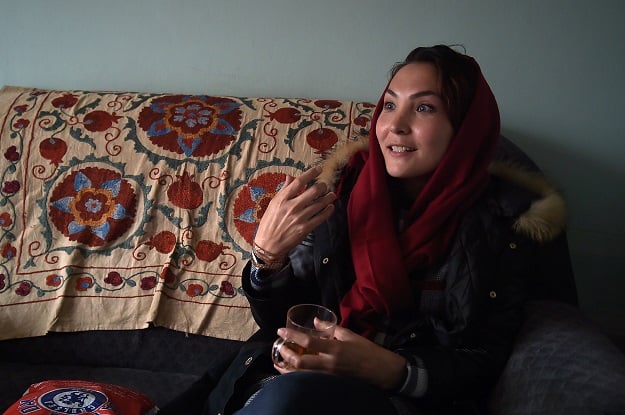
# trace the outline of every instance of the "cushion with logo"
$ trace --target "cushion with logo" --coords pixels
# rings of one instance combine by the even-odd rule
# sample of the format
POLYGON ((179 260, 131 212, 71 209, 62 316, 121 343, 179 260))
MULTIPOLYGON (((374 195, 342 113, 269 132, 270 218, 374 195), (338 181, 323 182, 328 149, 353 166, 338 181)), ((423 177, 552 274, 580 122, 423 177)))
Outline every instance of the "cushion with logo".
POLYGON ((148 397, 130 389, 115 385, 77 380, 49 380, 31 385, 21 398, 6 410, 3 415, 21 415, 25 414, 34 415, 78 414, 119 415, 148 415, 155 414, 157 410, 154 404, 148 397))

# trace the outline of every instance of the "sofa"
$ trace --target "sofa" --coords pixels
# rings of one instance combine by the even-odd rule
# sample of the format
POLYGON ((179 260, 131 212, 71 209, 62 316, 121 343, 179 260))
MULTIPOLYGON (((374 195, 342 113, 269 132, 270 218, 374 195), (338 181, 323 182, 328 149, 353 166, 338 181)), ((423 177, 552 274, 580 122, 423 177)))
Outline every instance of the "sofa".
MULTIPOLYGON (((240 274, 247 261, 258 219, 288 174, 297 174, 322 161, 327 154, 343 144, 367 135, 374 104, 337 99, 263 98, 101 91, 62 91, 6 86, 0 92, 0 409, 4 412, 33 383, 51 379, 71 379, 115 384, 139 391, 160 406, 187 388, 206 371, 221 372, 256 329, 241 287, 240 274)), ((553 281, 543 281, 527 307, 527 317, 506 368, 489 399, 488 410, 494 414, 625 414, 625 355, 578 309, 575 283, 554 275, 553 281)), ((503 136, 496 157, 538 167, 509 139, 503 136)), ((567 249, 555 253, 570 267, 567 249)))

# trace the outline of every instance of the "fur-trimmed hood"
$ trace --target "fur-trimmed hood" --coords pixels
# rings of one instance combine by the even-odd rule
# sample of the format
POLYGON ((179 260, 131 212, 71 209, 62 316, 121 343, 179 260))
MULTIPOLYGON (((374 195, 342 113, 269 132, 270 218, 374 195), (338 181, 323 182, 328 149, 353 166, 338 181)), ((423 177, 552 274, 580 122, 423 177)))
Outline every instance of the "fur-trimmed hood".
MULTIPOLYGON (((540 172, 531 170, 521 164, 495 160, 490 164, 489 171, 492 175, 541 196, 532 203, 528 210, 521 214, 513 225, 515 232, 525 235, 540 243, 551 241, 565 230, 567 218, 567 211, 564 199, 540 172)), ((368 151, 369 143, 369 137, 363 137, 358 140, 349 142, 338 148, 322 163, 323 171, 316 181, 325 183, 331 191, 335 189, 340 173, 354 154, 360 151, 368 151)))

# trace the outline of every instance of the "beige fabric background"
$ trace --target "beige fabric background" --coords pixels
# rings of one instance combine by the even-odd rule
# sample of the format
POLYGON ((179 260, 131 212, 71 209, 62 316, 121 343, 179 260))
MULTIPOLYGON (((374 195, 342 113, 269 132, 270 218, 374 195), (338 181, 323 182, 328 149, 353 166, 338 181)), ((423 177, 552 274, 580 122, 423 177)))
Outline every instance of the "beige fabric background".
POLYGON ((241 289, 240 274, 249 257, 250 242, 257 223, 272 195, 278 190, 285 174, 297 174, 343 143, 366 134, 373 108, 369 103, 329 100, 221 97, 117 92, 52 91, 6 86, 0 92, 0 339, 42 335, 49 331, 146 328, 150 323, 186 332, 242 340, 250 336, 256 327, 241 289))

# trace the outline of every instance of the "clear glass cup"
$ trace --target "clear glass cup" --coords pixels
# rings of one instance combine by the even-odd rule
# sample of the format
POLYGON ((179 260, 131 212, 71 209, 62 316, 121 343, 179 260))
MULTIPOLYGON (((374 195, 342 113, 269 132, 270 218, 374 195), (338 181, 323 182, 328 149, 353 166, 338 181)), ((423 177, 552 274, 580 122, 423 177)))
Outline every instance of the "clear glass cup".
MULTIPOLYGON (((337 317, 334 312, 327 308, 320 305, 312 304, 299 304, 290 308, 287 313, 286 324, 286 328, 292 329, 307 334, 316 338, 329 339, 333 337, 337 321, 337 317)), ((307 349, 288 339, 278 338, 274 343, 272 349, 272 359, 275 365, 281 368, 287 368, 288 364, 283 359, 280 351, 283 346, 287 347, 301 355, 306 354, 318 354, 313 350, 307 349)))

